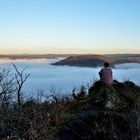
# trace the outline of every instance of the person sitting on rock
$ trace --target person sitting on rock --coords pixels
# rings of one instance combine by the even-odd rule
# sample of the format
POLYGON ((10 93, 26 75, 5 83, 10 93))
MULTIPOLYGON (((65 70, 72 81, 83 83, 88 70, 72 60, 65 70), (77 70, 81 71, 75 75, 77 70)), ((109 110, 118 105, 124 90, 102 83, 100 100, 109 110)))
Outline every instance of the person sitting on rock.
POLYGON ((100 79, 100 80, 106 83, 107 84, 111 85, 113 83, 112 72, 111 68, 109 68, 109 63, 105 62, 107 63, 104 63, 104 69, 103 67, 99 73, 100 79))

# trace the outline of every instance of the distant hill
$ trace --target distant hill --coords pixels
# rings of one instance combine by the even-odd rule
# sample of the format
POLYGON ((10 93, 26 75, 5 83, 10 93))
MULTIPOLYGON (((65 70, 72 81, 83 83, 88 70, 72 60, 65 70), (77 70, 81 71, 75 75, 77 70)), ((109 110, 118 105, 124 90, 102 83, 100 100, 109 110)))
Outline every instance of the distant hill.
POLYGON ((8 55, 4 54, 5 55, 0 54, 0 59, 10 59, 14 60, 19 59, 54 59, 60 57, 68 57, 72 55, 74 54, 67 54, 69 55, 65 54, 6 54, 8 55))
POLYGON ((34 59, 49 59, 66 58, 64 59, 52 64, 53 65, 67 65, 71 66, 86 67, 95 67, 103 65, 104 62, 108 62, 112 64, 111 65, 113 68, 115 64, 130 63, 140 63, 140 54, 115 54, 99 55, 87 54, 83 55, 75 54, 8 54, 6 55, 0 54, 0 59, 9 59, 13 60, 22 59, 29 59, 27 60, 34 59))
POLYGON ((109 62, 112 66, 112 68, 115 64, 130 63, 140 63, 140 54, 116 54, 114 55, 81 55, 71 56, 65 59, 59 61, 55 63, 52 64, 55 65, 67 65, 71 66, 86 67, 95 67, 100 66, 105 62, 109 62))

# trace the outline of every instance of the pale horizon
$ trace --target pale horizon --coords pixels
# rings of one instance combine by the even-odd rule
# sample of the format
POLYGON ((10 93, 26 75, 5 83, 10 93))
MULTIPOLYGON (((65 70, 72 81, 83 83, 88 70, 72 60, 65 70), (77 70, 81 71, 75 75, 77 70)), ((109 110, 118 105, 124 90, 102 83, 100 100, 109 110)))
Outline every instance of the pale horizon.
POLYGON ((100 49, 86 48, 58 48, 60 49, 54 48, 45 48, 43 47, 38 50, 36 49, 31 49, 33 50, 26 48, 15 48, 4 50, 6 49, 1 49, 0 52, 1 55, 14 54, 140 54, 140 49, 131 49, 127 50, 123 49, 120 51, 120 49, 113 49, 113 48, 101 50, 100 49))

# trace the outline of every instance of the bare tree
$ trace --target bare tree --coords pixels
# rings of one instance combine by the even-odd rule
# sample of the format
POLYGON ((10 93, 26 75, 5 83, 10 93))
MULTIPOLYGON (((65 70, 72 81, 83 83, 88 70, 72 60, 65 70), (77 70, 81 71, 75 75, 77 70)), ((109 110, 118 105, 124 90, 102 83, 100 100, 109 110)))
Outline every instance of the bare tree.
POLYGON ((5 110, 8 111, 7 109, 8 107, 6 106, 10 105, 14 91, 13 84, 13 79, 10 74, 10 71, 3 68, 0 68, 0 106, 1 110, 5 110))
POLYGON ((16 72, 15 75, 16 84, 18 85, 16 87, 17 101, 19 107, 21 104, 22 89, 25 82, 28 78, 30 75, 31 74, 26 74, 25 71, 27 68, 22 69, 21 71, 19 70, 18 70, 17 66, 13 63, 12 63, 16 72))

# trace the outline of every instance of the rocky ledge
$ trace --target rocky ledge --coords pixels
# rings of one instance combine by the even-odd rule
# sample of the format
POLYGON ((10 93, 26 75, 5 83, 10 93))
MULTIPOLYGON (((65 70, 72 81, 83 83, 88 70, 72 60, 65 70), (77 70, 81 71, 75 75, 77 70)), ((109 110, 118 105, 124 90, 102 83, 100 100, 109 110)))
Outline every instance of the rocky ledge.
POLYGON ((132 139, 139 140, 140 138, 140 104, 140 88, 133 83, 128 81, 129 82, 120 83, 116 81, 114 81, 114 85, 110 86, 105 85, 99 81, 94 84, 89 90, 89 97, 88 102, 93 105, 87 110, 81 112, 70 120, 65 123, 59 134, 59 140, 113 140, 134 140, 132 139))

